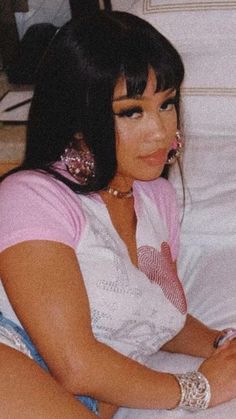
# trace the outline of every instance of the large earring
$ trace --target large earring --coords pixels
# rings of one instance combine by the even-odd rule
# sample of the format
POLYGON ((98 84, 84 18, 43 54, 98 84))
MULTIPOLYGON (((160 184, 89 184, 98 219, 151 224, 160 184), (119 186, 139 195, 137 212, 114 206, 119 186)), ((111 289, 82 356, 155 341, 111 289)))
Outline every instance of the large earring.
POLYGON ((87 185, 91 179, 95 177, 95 164, 94 155, 82 144, 81 150, 76 150, 71 143, 70 147, 66 148, 63 155, 62 154, 61 159, 65 164, 70 174, 77 180, 79 184, 83 185, 87 185))
POLYGON ((176 161, 181 155, 183 151, 183 141, 182 136, 179 130, 176 133, 176 135, 172 143, 170 151, 169 151, 167 159, 166 164, 171 165, 175 163, 176 161))

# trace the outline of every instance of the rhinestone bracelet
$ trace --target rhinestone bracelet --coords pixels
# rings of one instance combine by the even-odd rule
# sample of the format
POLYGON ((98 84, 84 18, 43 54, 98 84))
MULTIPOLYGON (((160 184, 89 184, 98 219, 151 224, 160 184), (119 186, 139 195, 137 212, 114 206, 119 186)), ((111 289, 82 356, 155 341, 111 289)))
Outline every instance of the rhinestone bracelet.
POLYGON ((176 374, 175 376, 179 384, 181 391, 181 398, 179 403, 178 408, 182 408, 193 411, 207 409, 209 405, 211 397, 210 385, 206 378, 201 372, 197 371, 189 372, 182 374, 176 374))

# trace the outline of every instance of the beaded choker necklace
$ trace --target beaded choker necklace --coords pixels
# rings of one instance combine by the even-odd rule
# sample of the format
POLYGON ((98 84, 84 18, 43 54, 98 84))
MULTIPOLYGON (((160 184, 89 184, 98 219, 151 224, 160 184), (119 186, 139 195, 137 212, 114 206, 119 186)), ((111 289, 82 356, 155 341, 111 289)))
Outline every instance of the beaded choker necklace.
POLYGON ((113 187, 108 186, 105 190, 107 192, 111 195, 115 197, 120 199, 129 198, 133 196, 133 189, 131 188, 127 191, 126 192, 122 192, 117 189, 111 188, 113 187))

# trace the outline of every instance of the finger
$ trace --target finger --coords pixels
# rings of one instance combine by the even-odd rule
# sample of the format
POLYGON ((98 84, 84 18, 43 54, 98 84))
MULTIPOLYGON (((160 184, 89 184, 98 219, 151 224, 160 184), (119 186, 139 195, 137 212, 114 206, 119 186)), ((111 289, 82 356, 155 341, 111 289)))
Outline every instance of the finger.
POLYGON ((231 342, 228 340, 226 342, 214 350, 213 354, 217 354, 223 351, 224 351, 229 348, 231 342))

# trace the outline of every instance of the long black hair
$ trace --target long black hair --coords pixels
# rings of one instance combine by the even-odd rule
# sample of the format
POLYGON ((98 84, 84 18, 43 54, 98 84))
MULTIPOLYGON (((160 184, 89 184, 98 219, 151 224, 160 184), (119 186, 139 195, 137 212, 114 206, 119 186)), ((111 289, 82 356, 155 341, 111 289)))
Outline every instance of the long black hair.
POLYGON ((100 190, 107 186, 115 174, 117 169, 115 140, 114 117, 112 111, 112 100, 114 88, 118 80, 121 76, 126 79, 127 91, 129 98, 143 93, 147 82, 148 71, 151 65, 156 74, 158 91, 175 88, 177 92, 177 115, 179 115, 179 105, 180 87, 184 74, 183 64, 179 54, 169 41, 150 24, 142 19, 129 13, 113 11, 107 12, 101 11, 91 16, 69 21, 61 28, 52 41, 42 60, 39 70, 29 116, 25 157, 20 169, 38 169, 48 172, 63 181, 76 191, 87 192, 100 190), (88 185, 80 185, 69 180, 56 171, 54 166, 70 143, 74 135, 78 132, 82 133, 87 146, 94 155, 96 171, 95 176, 88 185))

